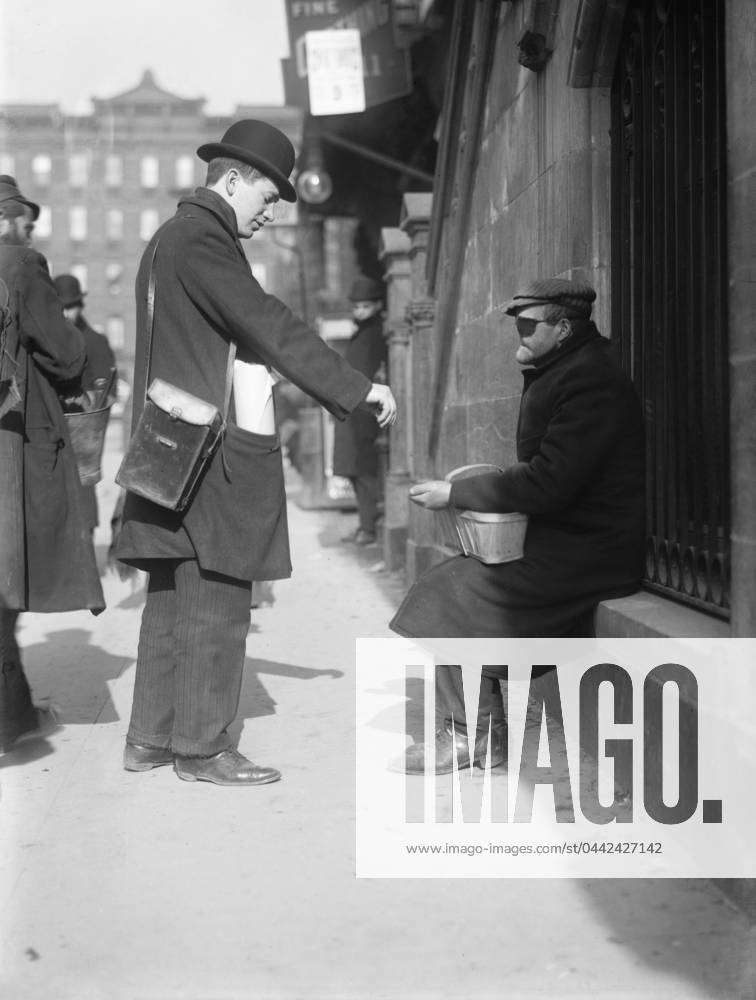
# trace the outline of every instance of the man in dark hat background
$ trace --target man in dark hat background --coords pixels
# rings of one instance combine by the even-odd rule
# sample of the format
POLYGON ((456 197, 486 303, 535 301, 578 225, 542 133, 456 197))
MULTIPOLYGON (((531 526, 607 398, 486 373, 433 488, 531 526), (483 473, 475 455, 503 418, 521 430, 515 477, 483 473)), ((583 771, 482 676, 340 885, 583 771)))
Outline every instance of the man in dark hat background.
POLYGON ((64 315, 82 334, 85 341, 87 357, 86 365, 82 377, 82 389, 88 392, 98 389, 107 383, 116 364, 115 356, 105 335, 95 330, 89 323, 84 314, 84 298, 87 293, 82 290, 79 280, 73 274, 62 274, 54 277, 54 284, 64 309, 64 315))
MULTIPOLYGON (((84 316, 84 297, 86 293, 82 289, 78 278, 71 274, 61 274, 54 278, 54 284, 62 305, 65 317, 78 329, 84 338, 86 354, 86 364, 81 379, 81 387, 84 392, 92 393, 107 386, 116 365, 115 357, 106 336, 93 329, 84 316)), ((96 528, 99 522, 95 486, 82 486, 87 519, 92 531, 96 528)))
MULTIPOLYGON (((376 422, 369 413, 358 409, 345 421, 335 426, 333 468, 334 474, 348 478, 352 484, 358 505, 358 526, 354 533, 342 539, 363 546, 375 542, 380 485, 376 440, 379 430, 376 422)), ((353 304, 353 318, 356 329, 346 346, 345 359, 356 369, 373 381, 385 367, 387 360, 387 349, 383 331, 382 311, 384 290, 381 282, 365 276, 355 278, 348 297, 353 304)))
MULTIPOLYGON (((173 762, 180 778, 229 785, 258 785, 279 779, 277 769, 255 765, 234 749, 228 728, 237 713, 250 611, 252 581, 281 579, 291 575, 282 462, 278 436, 239 427, 233 399, 222 448, 215 451, 186 511, 176 514, 128 492, 116 557, 149 573, 148 595, 142 619, 132 713, 124 756, 126 769, 140 771, 173 762)), ((134 386, 134 422, 140 417, 147 382, 156 376, 223 409, 231 344, 236 346, 236 363, 262 368, 259 384, 270 390, 265 368, 273 368, 342 420, 363 402, 374 406, 380 426, 394 421, 396 409, 391 391, 356 371, 254 278, 239 241, 252 236, 273 218, 277 199, 297 200, 289 178, 295 163, 294 147, 283 133, 265 122, 246 120, 231 125, 220 142, 201 146, 197 154, 208 163, 206 185, 180 201, 175 217, 159 228, 145 251, 137 277, 137 335, 134 386), (155 279, 153 347, 149 371, 146 361, 147 301, 151 270, 155 279)))
MULTIPOLYGON (((644 440, 640 404, 630 380, 614 361, 610 346, 590 319, 595 292, 586 282, 555 278, 536 281, 515 296, 505 312, 514 317, 519 343, 515 357, 523 372, 524 383, 517 429, 517 462, 501 470, 453 482, 427 481, 411 487, 410 500, 432 511, 451 507, 482 512, 529 514, 523 559, 489 566, 472 557, 456 556, 434 567, 414 584, 391 623, 392 630, 409 637, 557 637, 593 635, 593 611, 600 601, 627 595, 638 589, 643 574, 645 525, 644 440)), ((437 771, 451 770, 452 744, 458 742, 460 767, 471 764, 463 730, 464 708, 460 667, 437 671, 437 703, 445 707, 445 722, 436 737, 437 771)), ((502 760, 503 706, 495 670, 484 670, 474 760, 485 757, 490 718, 492 725, 492 764, 502 760)), ((414 743, 399 766, 408 772, 424 770, 425 746, 414 743)))
POLYGON ((82 335, 67 323, 44 258, 28 246, 39 207, 22 196, 13 178, 0 177, 0 724, 0 751, 11 749, 16 740, 28 733, 38 733, 51 723, 45 712, 33 704, 14 633, 21 611, 56 612, 88 608, 97 614, 104 606, 93 547, 83 510, 79 475, 58 395, 79 392, 79 380, 86 359, 82 335))
POLYGON ((3 235, 3 245, 30 245, 35 223, 40 213, 39 205, 25 198, 21 193, 14 177, 3 174, 0 178, 0 210, 2 217, 8 224, 4 226, 3 235))

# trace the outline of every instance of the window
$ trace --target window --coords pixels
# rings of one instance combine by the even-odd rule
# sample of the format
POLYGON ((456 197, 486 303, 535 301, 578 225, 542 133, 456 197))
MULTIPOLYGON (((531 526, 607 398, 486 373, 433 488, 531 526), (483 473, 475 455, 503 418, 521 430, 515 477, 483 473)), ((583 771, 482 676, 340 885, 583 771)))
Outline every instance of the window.
POLYGON ((120 294, 122 290, 120 281, 123 274, 123 266, 117 262, 109 262, 106 266, 105 270, 106 280, 108 284, 108 290, 111 295, 116 296, 120 294))
POLYGON ((52 230, 52 224, 51 207, 41 204, 39 216, 35 224, 34 237, 41 239, 47 239, 51 236, 52 230))
POLYGON ((87 266, 82 264, 76 264, 70 267, 70 273, 78 280, 83 292, 86 292, 87 286, 87 279, 88 275, 87 266))
POLYGON ((157 210, 153 209, 144 209, 140 215, 140 237, 145 241, 149 241, 159 225, 159 218, 157 210))
POLYGON ((194 187, 194 158, 190 156, 182 156, 177 159, 175 167, 176 171, 176 186, 179 188, 190 188, 194 187))
POLYGON ((2 153, 0 156, 0 174, 15 175, 15 161, 13 155, 2 153))
POLYGON ((124 344, 124 335, 125 325, 122 316, 112 315, 108 317, 106 324, 106 335, 110 344, 113 349, 123 348, 124 344))
POLYGON ((69 211, 69 228, 70 238, 75 241, 82 241, 86 239, 87 235, 87 209, 83 206, 74 206, 69 211))
POLYGON ((109 188, 117 188, 121 186, 123 182, 123 162, 120 156, 111 154, 106 157, 105 164, 105 185, 109 188))
POLYGON ((40 186, 48 186, 51 178, 52 164, 50 156, 43 154, 38 154, 32 158, 32 171, 34 183, 40 186))
POLYGON ((146 156, 141 159, 140 174, 142 187, 147 188, 153 188, 157 187, 159 180, 159 162, 157 157, 153 156, 146 156))
POLYGON ((123 237, 123 211, 119 209, 108 209, 106 213, 106 233, 108 241, 120 241, 123 237))
POLYGON ((86 186, 88 178, 88 155, 84 153, 78 153, 70 156, 69 161, 69 182, 72 187, 80 188, 86 186))

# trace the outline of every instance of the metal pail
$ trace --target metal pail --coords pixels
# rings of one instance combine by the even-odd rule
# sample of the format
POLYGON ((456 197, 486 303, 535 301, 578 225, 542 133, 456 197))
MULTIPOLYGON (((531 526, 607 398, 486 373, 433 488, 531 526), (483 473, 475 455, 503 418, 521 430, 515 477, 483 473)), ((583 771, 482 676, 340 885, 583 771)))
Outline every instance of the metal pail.
POLYGON ((98 410, 69 413, 65 414, 72 446, 76 459, 81 483, 85 486, 93 486, 101 480, 101 461, 111 404, 98 410))

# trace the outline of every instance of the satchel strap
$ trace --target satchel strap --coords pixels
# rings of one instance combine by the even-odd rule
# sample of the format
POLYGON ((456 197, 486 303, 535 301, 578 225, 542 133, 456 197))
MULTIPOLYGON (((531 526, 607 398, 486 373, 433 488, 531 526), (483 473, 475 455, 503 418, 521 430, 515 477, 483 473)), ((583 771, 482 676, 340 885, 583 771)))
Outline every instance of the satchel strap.
MULTIPOLYGON (((156 254, 160 240, 159 237, 155 243, 150 262, 147 296, 147 331, 144 397, 143 402, 146 403, 147 393, 150 382, 150 374, 154 326, 154 311, 157 285, 155 269, 156 254)), ((227 420, 233 383, 233 371, 236 352, 236 342, 230 339, 228 353, 224 396, 223 415, 224 424, 227 420)))

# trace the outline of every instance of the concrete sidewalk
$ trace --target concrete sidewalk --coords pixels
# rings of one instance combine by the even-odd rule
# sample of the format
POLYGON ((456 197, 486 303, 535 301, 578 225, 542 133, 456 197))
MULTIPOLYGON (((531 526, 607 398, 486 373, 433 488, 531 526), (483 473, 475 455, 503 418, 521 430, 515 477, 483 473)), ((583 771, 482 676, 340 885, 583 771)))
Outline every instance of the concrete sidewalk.
MULTIPOLYGON (((24 615, 20 636, 35 697, 49 697, 59 706, 62 728, 47 740, 29 741, 0 759, 2 891, 2 996, 12 1000, 259 1000, 517 998, 753 998, 754 933, 708 882, 615 880, 357 880, 354 876, 354 638, 385 634, 396 597, 367 566, 373 556, 336 544, 352 519, 335 513, 304 512, 290 504, 295 578, 275 585, 275 604, 254 612, 240 712, 240 749, 255 760, 282 769, 281 783, 247 790, 180 782, 169 767, 138 775, 122 771, 121 757, 129 710, 142 594, 110 574, 105 580, 109 608, 104 614, 24 615)), ((115 492, 104 484, 102 511, 109 515, 115 492)))

